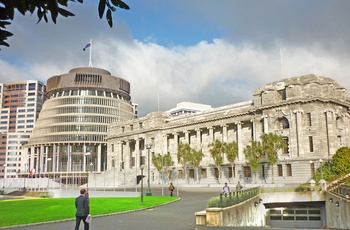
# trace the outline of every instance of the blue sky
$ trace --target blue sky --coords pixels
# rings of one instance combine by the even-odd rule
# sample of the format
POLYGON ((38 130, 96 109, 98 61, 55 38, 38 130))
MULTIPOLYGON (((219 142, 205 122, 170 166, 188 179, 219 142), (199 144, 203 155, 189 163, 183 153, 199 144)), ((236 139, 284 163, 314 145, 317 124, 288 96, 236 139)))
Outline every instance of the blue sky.
POLYGON ((16 12, 13 24, 7 28, 16 35, 8 41, 11 46, 0 51, 0 82, 7 83, 18 80, 37 79, 45 82, 49 77, 67 72, 74 67, 89 66, 89 53, 82 50, 89 40, 93 38, 92 61, 94 67, 105 68, 114 75, 128 80, 131 84, 131 94, 133 102, 138 103, 141 116, 158 109, 158 93, 160 110, 164 111, 174 107, 180 102, 187 101, 208 104, 217 107, 252 99, 252 94, 256 88, 283 78, 305 75, 311 73, 332 78, 349 90, 350 86, 349 70, 350 52, 350 13, 350 1, 344 0, 331 1, 327 0, 190 0, 124 0, 132 8, 128 11, 119 9, 113 14, 114 27, 110 28, 104 18, 100 21, 97 11, 97 0, 82 3, 70 3, 69 8, 76 16, 69 18, 59 18, 57 24, 41 22, 37 24, 36 14, 23 16, 16 12))

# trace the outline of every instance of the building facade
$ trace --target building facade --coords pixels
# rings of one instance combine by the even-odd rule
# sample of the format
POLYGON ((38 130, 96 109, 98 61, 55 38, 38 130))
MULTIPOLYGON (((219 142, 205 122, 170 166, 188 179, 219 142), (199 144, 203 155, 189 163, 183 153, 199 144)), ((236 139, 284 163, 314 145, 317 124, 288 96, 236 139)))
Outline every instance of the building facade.
MULTIPOLYGON (((0 151, 0 178, 16 178, 19 173, 25 173, 26 169, 26 166, 23 160, 22 145, 26 144, 34 127, 34 124, 42 107, 44 99, 45 85, 41 82, 34 80, 28 80, 26 81, 20 81, 9 84, 0 84, 0 132, 1 136, 0 151)), ((6 181, 10 184, 10 179, 6 181)), ((2 187, 7 185, 4 183, 2 187)), ((7 180, 2 180, 3 183, 7 180)))
MULTIPOLYGON (((88 171, 101 172, 106 170, 107 160, 107 126, 111 123, 134 119, 137 109, 131 102, 130 89, 130 83, 120 77, 112 76, 110 72, 102 69, 89 67, 71 69, 69 73, 53 76, 47 80, 47 90, 45 96, 45 102, 32 134, 27 145, 24 146, 26 153, 26 157, 25 161, 31 171, 33 177, 40 177, 40 174, 46 175, 51 178, 56 177, 63 173, 66 175, 65 180, 72 180, 74 175, 76 176, 88 171)), ((84 183, 79 175, 80 184, 84 183)), ((71 181, 60 182, 63 183, 71 183, 71 181)))
MULTIPOLYGON (((163 154, 170 153, 175 166, 167 173, 161 173, 150 163, 149 168, 149 182, 156 185, 161 181, 175 180, 179 183, 198 183, 202 184, 227 182, 234 183, 251 184, 255 183, 254 175, 244 154, 243 150, 253 140, 259 141, 262 133, 275 133, 282 136, 288 146, 278 153, 278 163, 272 167, 265 156, 261 158, 260 166, 257 172, 257 183, 295 184, 308 182, 319 165, 331 159, 337 148, 350 145, 349 116, 350 100, 346 94, 346 90, 333 80, 329 78, 312 75, 307 75, 277 81, 256 89, 253 95, 253 100, 190 114, 173 116, 168 112, 159 112, 151 113, 144 117, 112 124, 109 128, 107 140, 109 156, 121 163, 114 166, 118 169, 118 184, 135 184, 135 175, 139 175, 141 159, 146 158, 143 162, 152 162, 151 158, 156 154, 163 154), (218 139, 223 142, 238 142, 238 156, 231 171, 231 165, 225 158, 222 166, 221 176, 210 154, 208 145, 218 139), (185 167, 177 162, 178 143, 187 143, 193 148, 203 151, 204 157, 198 170, 190 165, 187 172, 183 172, 185 167), (185 173, 189 176, 189 180, 185 181, 185 173)), ((109 163, 108 168, 113 168, 109 163)))

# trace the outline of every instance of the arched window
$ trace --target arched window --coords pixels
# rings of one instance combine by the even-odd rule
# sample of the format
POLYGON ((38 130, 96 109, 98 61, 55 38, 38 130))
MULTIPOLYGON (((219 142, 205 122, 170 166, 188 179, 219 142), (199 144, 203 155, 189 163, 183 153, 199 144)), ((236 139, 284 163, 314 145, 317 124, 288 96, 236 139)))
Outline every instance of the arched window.
POLYGON ((284 118, 279 118, 279 121, 278 119, 280 126, 280 128, 285 129, 289 129, 289 122, 287 118, 283 117, 284 118))

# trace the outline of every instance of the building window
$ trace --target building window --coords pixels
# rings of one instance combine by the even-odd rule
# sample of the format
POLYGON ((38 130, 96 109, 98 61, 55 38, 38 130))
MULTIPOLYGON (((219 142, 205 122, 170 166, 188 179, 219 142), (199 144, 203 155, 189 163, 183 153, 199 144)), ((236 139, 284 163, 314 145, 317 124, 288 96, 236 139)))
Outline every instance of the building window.
POLYGON ((313 162, 311 160, 310 164, 311 176, 312 177, 313 177, 315 173, 315 167, 313 162))
POLYGON ((34 83, 29 83, 29 90, 35 90, 36 86, 36 84, 34 83))
POLYGON ((207 178, 207 169, 203 169, 202 167, 201 172, 201 178, 207 178))
POLYGON ((234 167, 231 166, 229 167, 228 168, 229 174, 228 172, 229 178, 231 178, 236 177, 235 172, 235 167, 233 166, 234 167))
POLYGON ((290 164, 286 164, 286 176, 292 176, 292 165, 290 164))
POLYGON ((278 164, 277 166, 278 176, 281 177, 283 176, 283 169, 282 164, 278 164))
POLYGON ((219 178, 219 172, 218 168, 214 168, 214 174, 216 179, 218 180, 219 178))
POLYGON ((244 166, 244 177, 247 177, 245 178, 250 177, 251 177, 251 167, 249 166, 244 166))
POLYGON ((178 178, 181 179, 183 178, 183 171, 182 170, 178 170, 178 178))
POLYGON ((309 148, 310 152, 314 152, 313 139, 313 137, 311 136, 309 136, 309 148))
POLYGON ((286 90, 284 89, 282 90, 280 90, 278 91, 280 99, 282 100, 286 100, 286 90))
POLYGON ((289 141, 288 137, 283 137, 283 141, 285 142, 285 145, 283 149, 283 154, 289 154, 289 141))
POLYGON ((189 169, 189 177, 190 179, 194 179, 194 169, 189 169))
POLYGON ((312 126, 312 120, 311 113, 307 113, 307 118, 308 126, 312 126))
POLYGON ((287 118, 283 117, 284 118, 280 118, 279 121, 282 129, 289 129, 289 122, 287 118))

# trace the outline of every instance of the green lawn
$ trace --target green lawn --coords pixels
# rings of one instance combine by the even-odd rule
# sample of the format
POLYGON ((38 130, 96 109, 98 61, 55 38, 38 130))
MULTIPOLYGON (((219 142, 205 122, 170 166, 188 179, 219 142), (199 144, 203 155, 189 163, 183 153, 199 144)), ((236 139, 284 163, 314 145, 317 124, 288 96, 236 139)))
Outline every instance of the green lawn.
MULTIPOLYGON (((26 199, 4 200, 0 200, 0 227, 19 225, 49 221, 66 219, 75 218, 75 198, 40 198, 36 199, 26 199)), ((92 216, 104 214, 121 212, 131 210, 136 210, 150 207, 166 203, 178 199, 177 197, 159 196, 145 196, 143 204, 140 201, 140 197, 132 198, 90 198, 90 212, 92 216)))

